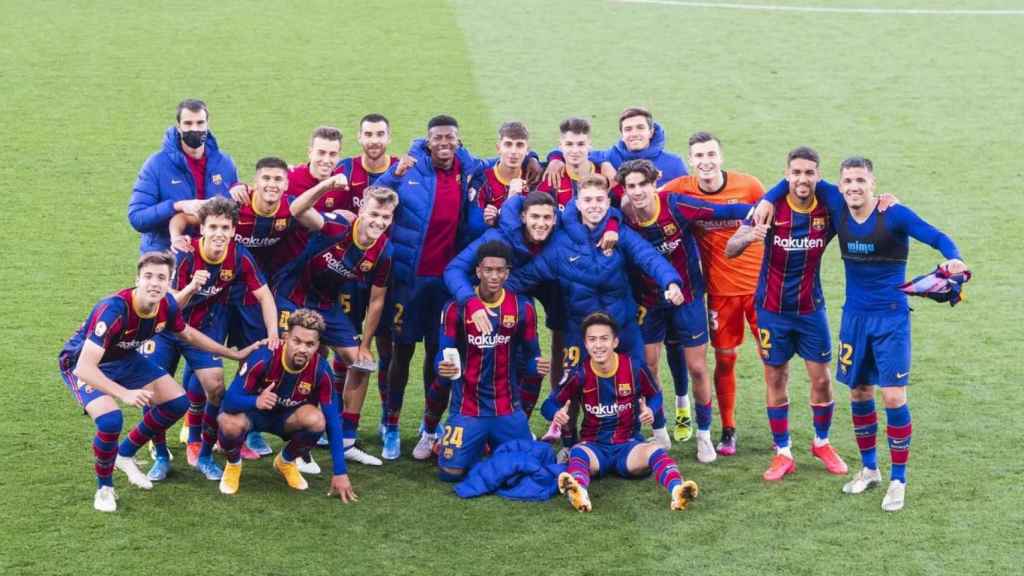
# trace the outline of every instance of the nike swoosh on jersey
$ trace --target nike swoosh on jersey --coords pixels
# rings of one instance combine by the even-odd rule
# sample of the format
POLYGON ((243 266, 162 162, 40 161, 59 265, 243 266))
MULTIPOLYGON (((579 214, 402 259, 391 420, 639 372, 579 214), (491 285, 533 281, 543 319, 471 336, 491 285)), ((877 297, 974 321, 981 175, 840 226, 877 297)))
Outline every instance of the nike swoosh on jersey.
POLYGON ((704 335, 706 333, 703 331, 699 333, 691 336, 691 339, 695 340, 698 339, 704 335))
POLYGON ((182 183, 182 180, 172 179, 171 179, 170 183, 173 185, 182 183))
POLYGON ((897 372, 896 374, 896 378, 898 379, 902 379, 908 376, 909 374, 909 372, 901 373, 897 372))
POLYGON ((787 225, 791 222, 788 221, 782 222, 777 221, 772 224, 775 226, 780 226, 787 225))
POLYGON ((570 256, 569 258, 569 262, 571 263, 576 261, 582 256, 577 255, 575 256, 570 256))

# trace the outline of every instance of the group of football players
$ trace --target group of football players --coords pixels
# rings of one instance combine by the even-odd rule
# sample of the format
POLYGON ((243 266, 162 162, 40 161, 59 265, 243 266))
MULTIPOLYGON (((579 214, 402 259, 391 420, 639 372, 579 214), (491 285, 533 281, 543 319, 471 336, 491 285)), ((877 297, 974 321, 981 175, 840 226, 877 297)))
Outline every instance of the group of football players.
POLYGON ((608 150, 593 150, 588 120, 570 117, 559 125, 559 147, 542 158, 530 148, 528 129, 517 121, 500 125, 495 158, 477 159, 462 145, 457 120, 444 114, 429 119, 426 134, 401 155, 390 154, 391 123, 381 114, 364 115, 358 126, 359 155, 342 158, 342 132, 322 125, 310 137, 307 162, 292 166, 279 157, 263 157, 244 183, 210 131, 208 106, 200 100, 184 100, 159 149, 142 166, 129 203, 129 221, 142 235, 135 286, 101 299, 59 354, 63 380, 95 425, 96 510, 117 510, 112 474, 116 467, 137 487, 149 490, 172 470, 165 431, 181 418, 187 463, 229 495, 238 492, 243 462, 273 453, 262 433, 285 439, 272 464, 294 490, 309 487, 303 475, 320 473, 311 449, 326 444, 332 455, 331 491, 345 502, 357 500, 345 461, 377 466, 401 456, 400 414, 416 344, 422 341, 424 412, 412 458, 434 459, 441 480, 463 481, 486 454, 514 441, 534 441, 529 422, 547 376, 552 384, 540 411, 550 424, 540 441, 562 445, 557 487, 578 511, 590 511, 589 479, 612 472, 627 478, 651 474, 669 492, 671 509, 682 510, 698 495, 697 483, 683 478, 669 448, 695 437, 696 460, 704 465, 737 452, 735 363, 748 326, 764 364, 767 416, 776 450, 763 479, 777 482, 797 470, 789 433, 788 362, 796 353, 805 361, 815 436, 809 451, 831 474, 848 475, 847 465, 828 441, 835 403, 830 375, 832 345, 818 269, 827 244, 837 236, 847 276, 836 373, 847 387, 862 466, 842 491, 856 495, 882 482, 876 455, 876 385, 884 403, 892 470, 882 509, 903 508, 911 431, 906 389, 910 372, 910 319, 904 282, 910 237, 934 247, 946 258, 939 268, 949 274, 967 273, 954 242, 892 197, 876 197, 873 163, 856 155, 840 163, 837 186, 824 180, 818 153, 798 146, 786 156, 784 178, 767 193, 755 176, 723 169, 723 145, 712 133, 696 132, 689 139, 686 160, 667 151, 665 131, 645 108, 627 108, 619 117, 620 140, 608 150), (376 371, 380 400, 381 459, 365 451, 356 440, 370 375, 376 371), (663 349, 674 389, 674 421, 667 421, 659 370, 663 349), (119 444, 123 421, 119 403, 143 408, 143 418, 119 444), (536 301, 541 303, 551 342, 550 357, 540 350, 536 301), (148 443, 154 463, 147 473, 139 469, 134 455, 148 443), (713 396, 717 398, 722 430, 717 445, 711 438, 713 396), (225 385, 223 357, 242 362, 233 381, 225 385), (708 341, 714 349, 713 369, 706 362, 708 341), (184 356, 181 384, 173 378, 184 356))

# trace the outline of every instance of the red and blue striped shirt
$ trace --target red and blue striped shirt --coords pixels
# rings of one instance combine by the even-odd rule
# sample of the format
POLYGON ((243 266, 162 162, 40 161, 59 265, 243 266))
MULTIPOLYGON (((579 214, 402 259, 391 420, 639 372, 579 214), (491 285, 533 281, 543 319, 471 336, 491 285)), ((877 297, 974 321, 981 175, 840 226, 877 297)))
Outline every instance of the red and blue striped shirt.
POLYGON ((86 341, 91 341, 105 350, 101 363, 121 359, 136 350, 155 335, 166 329, 178 334, 185 329, 184 319, 174 298, 168 294, 160 302, 155 312, 149 315, 142 315, 137 309, 134 303, 134 290, 129 287, 105 298, 95 305, 89 315, 63 347, 60 355, 76 361, 86 341))

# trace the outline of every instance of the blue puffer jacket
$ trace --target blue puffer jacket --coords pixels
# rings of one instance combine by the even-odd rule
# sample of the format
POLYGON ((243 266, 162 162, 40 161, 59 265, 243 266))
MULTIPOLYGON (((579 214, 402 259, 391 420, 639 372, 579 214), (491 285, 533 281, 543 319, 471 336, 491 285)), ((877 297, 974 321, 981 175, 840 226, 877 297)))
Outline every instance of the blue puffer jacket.
POLYGON ((551 446, 545 443, 526 440, 516 440, 501 445, 490 458, 475 465, 471 468, 466 478, 454 487, 456 494, 462 498, 471 498, 493 493, 507 499, 522 501, 545 501, 553 497, 558 491, 557 478, 566 468, 564 464, 558 464, 551 446))
POLYGON ((639 151, 630 151, 621 139, 610 149, 605 154, 605 160, 617 169, 627 160, 641 159, 651 160, 661 173, 656 185, 660 186, 671 180, 688 174, 686 166, 681 157, 664 150, 666 137, 665 132, 659 123, 654 122, 654 134, 648 147, 639 151))
POLYGON ((609 215, 592 231, 581 223, 574 202, 570 202, 562 215, 562 224, 544 249, 525 266, 514 271, 506 284, 511 290, 522 293, 545 280, 558 280, 562 291, 563 300, 568 307, 568 326, 578 329, 586 315, 598 311, 608 312, 622 327, 633 321, 636 311, 636 305, 629 282, 628 266, 636 267, 653 277, 664 290, 673 282, 681 286, 681 279, 671 264, 641 236, 627 227, 619 229, 619 241, 610 256, 605 256, 597 246, 605 230, 609 215))
MULTIPOLYGON (((475 277, 473 273, 476 264, 476 253, 480 245, 486 242, 495 240, 500 241, 511 247, 513 254, 512 268, 517 269, 525 265, 535 256, 530 250, 526 242, 522 222, 520 218, 524 197, 516 195, 508 199, 502 207, 497 227, 488 227, 487 231, 461 251, 448 265, 443 276, 445 284, 448 290, 461 305, 474 295, 475 277)), ((558 214, 556 209, 556 220, 558 214)))
MULTIPOLYGON (((167 250, 170 245, 168 226, 170 219, 175 215, 174 203, 181 200, 187 200, 196 198, 196 186, 179 143, 179 136, 175 126, 170 126, 165 133, 162 149, 150 156, 143 165, 134 186, 128 208, 130 225, 141 234, 140 252, 155 250, 167 250)), ((220 151, 217 141, 211 131, 204 146, 207 159, 205 178, 205 197, 228 196, 229 188, 238 181, 236 168, 231 157, 220 151)))
MULTIPOLYGON (((427 242, 426 234, 435 200, 435 173, 425 139, 416 139, 412 143, 408 154, 417 161, 402 177, 394 175, 396 165, 392 165, 374 184, 394 189, 399 195, 399 204, 390 232, 390 237, 394 251, 392 276, 398 284, 410 285, 414 284, 423 245, 427 242)), ((460 164, 461 200, 462 207, 456 243, 461 248, 482 234, 487 227, 484 222, 482 212, 477 205, 468 201, 468 186, 472 176, 483 165, 462 146, 455 152, 460 164)))

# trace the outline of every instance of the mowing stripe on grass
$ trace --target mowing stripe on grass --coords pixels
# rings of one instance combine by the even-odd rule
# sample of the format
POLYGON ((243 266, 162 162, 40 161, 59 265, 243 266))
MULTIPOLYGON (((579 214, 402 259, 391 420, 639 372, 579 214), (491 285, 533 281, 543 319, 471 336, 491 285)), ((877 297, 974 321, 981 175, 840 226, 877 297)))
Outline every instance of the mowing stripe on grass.
POLYGON ((895 15, 967 16, 1024 16, 1024 10, 1016 9, 925 9, 903 8, 863 7, 840 7, 755 4, 680 1, 672 0, 612 0, 621 3, 662 5, 689 8, 703 8, 757 11, 786 12, 852 14, 895 15))

